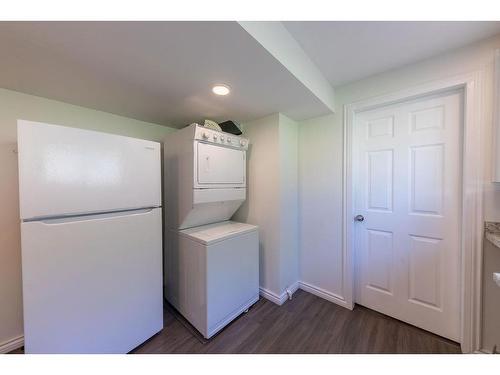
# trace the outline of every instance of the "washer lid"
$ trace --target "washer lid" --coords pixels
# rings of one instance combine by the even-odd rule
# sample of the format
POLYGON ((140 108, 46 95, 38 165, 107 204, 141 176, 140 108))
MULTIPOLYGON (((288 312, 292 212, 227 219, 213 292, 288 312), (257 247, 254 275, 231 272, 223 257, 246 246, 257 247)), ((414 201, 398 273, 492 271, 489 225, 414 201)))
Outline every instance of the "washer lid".
POLYGON ((179 231, 180 235, 184 236, 201 243, 208 245, 224 240, 240 235, 257 230, 259 227, 249 224, 230 221, 226 221, 224 222, 217 223, 186 229, 179 231))

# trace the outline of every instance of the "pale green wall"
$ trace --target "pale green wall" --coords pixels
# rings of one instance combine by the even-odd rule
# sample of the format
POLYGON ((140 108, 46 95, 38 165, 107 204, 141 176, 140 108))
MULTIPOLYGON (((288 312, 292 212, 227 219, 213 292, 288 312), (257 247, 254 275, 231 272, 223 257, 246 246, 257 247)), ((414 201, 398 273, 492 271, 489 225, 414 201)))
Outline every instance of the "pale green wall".
POLYGON ((21 261, 19 215, 18 187, 16 144, 16 125, 17 119, 22 119, 101 131, 105 132, 158 141, 174 129, 164 126, 144 122, 107 113, 8 90, 0 89, 0 347, 6 342, 23 335, 21 272, 21 261))
POLYGON ((22 119, 94 130, 140 138, 159 141, 167 134, 175 129, 160 125, 140 121, 104 112, 73 105, 44 98, 25 94, 0 88, 0 144, 16 143, 16 119, 22 119))

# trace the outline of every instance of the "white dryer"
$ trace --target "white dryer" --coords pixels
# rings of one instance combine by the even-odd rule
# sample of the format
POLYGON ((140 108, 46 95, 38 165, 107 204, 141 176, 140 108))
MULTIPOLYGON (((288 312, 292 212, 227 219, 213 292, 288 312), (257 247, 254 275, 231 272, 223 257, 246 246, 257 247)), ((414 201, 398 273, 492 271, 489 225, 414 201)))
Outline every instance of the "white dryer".
POLYGON ((248 139, 205 128, 195 123, 168 136, 164 142, 164 162, 165 238, 164 265, 165 297, 185 318, 208 339, 259 299, 259 245, 257 226, 228 221, 246 198, 246 154, 248 147, 248 139))
POLYGON ((167 227, 173 229, 183 229, 206 224, 228 220, 246 199, 246 152, 248 148, 248 139, 205 128, 197 124, 193 124, 169 135, 164 141, 164 165, 165 219, 167 227))

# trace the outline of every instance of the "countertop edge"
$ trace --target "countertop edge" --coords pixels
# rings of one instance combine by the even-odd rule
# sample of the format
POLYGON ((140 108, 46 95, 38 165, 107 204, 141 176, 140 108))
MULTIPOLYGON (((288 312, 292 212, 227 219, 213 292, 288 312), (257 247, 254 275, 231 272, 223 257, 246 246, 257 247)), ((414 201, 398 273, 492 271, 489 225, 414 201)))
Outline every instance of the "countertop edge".
POLYGON ((485 222, 485 235, 486 239, 490 241, 493 245, 500 249, 500 223, 494 222, 485 222))

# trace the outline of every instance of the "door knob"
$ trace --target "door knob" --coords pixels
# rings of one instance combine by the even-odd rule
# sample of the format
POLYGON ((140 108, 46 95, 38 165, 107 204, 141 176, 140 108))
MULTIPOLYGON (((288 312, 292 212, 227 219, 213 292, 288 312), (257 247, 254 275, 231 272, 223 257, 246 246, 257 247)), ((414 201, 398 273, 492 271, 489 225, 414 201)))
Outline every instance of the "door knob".
POLYGON ((364 221, 364 216, 362 215, 358 215, 356 216, 355 216, 354 220, 360 222, 364 221))

